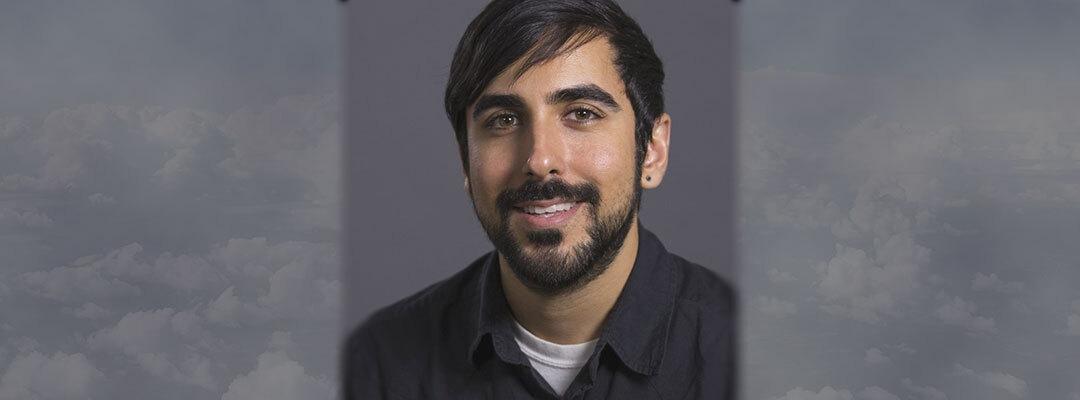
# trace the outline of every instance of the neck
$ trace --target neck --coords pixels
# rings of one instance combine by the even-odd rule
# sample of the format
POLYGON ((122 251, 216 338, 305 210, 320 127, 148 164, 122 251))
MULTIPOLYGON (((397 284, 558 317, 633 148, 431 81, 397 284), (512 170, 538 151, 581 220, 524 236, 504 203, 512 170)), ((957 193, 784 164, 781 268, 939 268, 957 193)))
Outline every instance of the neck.
POLYGON ((549 295, 533 291, 523 284, 509 268, 504 257, 499 256, 499 265, 502 284, 507 301, 515 318, 522 326, 541 339, 560 344, 570 344, 581 343, 597 338, 607 315, 614 305, 627 281, 636 259, 639 238, 637 220, 635 215, 633 224, 616 256, 606 270, 594 280, 572 292, 555 295, 549 295))

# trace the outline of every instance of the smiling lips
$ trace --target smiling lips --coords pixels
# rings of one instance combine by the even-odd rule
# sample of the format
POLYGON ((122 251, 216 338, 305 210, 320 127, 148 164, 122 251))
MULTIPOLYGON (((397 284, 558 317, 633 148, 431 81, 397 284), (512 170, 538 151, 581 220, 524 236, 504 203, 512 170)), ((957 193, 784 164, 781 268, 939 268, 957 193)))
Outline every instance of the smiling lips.
POLYGON ((550 200, 522 202, 514 205, 515 214, 520 215, 525 222, 532 228, 537 229, 548 229, 558 227, 562 225, 574 215, 580 207, 580 202, 568 201, 564 199, 554 199, 550 200))

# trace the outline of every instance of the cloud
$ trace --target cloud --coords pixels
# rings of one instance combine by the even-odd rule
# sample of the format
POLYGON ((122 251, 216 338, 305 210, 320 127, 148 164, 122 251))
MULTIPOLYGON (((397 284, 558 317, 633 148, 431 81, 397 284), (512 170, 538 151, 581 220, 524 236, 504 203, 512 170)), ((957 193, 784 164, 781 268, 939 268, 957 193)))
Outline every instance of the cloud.
POLYGON ((849 390, 843 389, 837 390, 830 386, 827 386, 816 392, 799 388, 788 391, 785 395, 773 400, 880 400, 899 400, 898 397, 879 387, 873 386, 865 388, 854 395, 849 390))
POLYGON ((841 138, 836 147, 836 153, 841 159, 842 165, 857 165, 870 172, 886 173, 890 174, 932 171, 937 162, 946 159, 955 159, 963 156, 965 147, 961 145, 956 128, 945 126, 924 126, 896 121, 876 115, 869 115, 860 120, 850 129, 841 134, 841 138))
POLYGON ((820 292, 829 297, 847 297, 857 295, 865 291, 865 286, 868 281, 865 275, 872 261, 864 250, 840 245, 836 245, 836 254, 821 270, 823 277, 818 285, 820 292))
POLYGON ((152 375, 179 383, 198 387, 210 391, 216 390, 218 385, 211 367, 211 360, 205 356, 195 353, 179 356, 178 359, 168 355, 159 353, 141 353, 134 356, 137 364, 152 375))
POLYGON ((222 128, 226 137, 234 144, 230 155, 218 164, 227 176, 257 181, 288 180, 299 183, 298 198, 307 203, 301 207, 291 207, 291 220, 297 224, 335 230, 339 228, 338 207, 341 182, 339 167, 342 156, 341 129, 338 120, 339 106, 336 94, 284 97, 264 108, 243 108, 229 115, 222 128))
POLYGON ((338 254, 335 246, 326 243, 290 242, 271 244, 264 238, 230 239, 226 244, 215 249, 210 257, 216 262, 222 264, 229 274, 247 282, 260 282, 259 286, 244 288, 238 287, 221 293, 210 307, 214 322, 227 323, 238 318, 256 317, 252 321, 268 318, 333 320, 340 308, 340 297, 341 284, 337 279, 338 254))
MULTIPOLYGON (((104 104, 85 104, 53 110, 38 124, 24 123, 9 131, 12 137, 0 157, 12 153, 16 165, 0 174, 0 192, 51 196, 74 194, 86 198, 91 206, 101 207, 116 204, 116 199, 167 199, 181 203, 199 199, 219 204, 292 204, 281 216, 297 226, 338 229, 337 210, 339 187, 340 134, 338 98, 333 92, 320 95, 283 96, 264 106, 242 108, 230 113, 218 113, 185 108, 139 107, 104 104)), ((0 208, 0 222, 9 219, 45 226, 50 223, 47 215, 33 210, 5 211, 0 208)), ((128 204, 138 208, 145 205, 138 200, 129 200, 128 204)))
POLYGON ((1051 205, 1061 205, 1070 206, 1080 202, 1080 184, 1066 183, 1058 181, 1038 180, 1015 187, 1007 186, 992 182, 985 184, 978 189, 977 194, 991 200, 998 202, 1012 204, 1037 205, 1044 203, 1051 205))
POLYGON ((890 358, 884 355, 884 353, 879 349, 877 347, 866 350, 864 361, 868 364, 873 365, 882 364, 890 362, 890 358))
POLYGON ((740 128, 739 150, 737 155, 740 174, 741 178, 738 182, 741 194, 745 196, 756 194, 775 176, 783 172, 787 164, 786 160, 797 154, 797 150, 778 138, 780 133, 772 129, 766 124, 744 123, 740 128))
POLYGON ((911 294, 923 286, 919 281, 921 267, 928 262, 929 250, 915 243, 910 235, 898 234, 885 241, 876 241, 875 259, 861 249, 837 244, 835 254, 829 262, 821 264, 816 268, 820 278, 816 286, 818 294, 822 296, 826 303, 823 307, 830 312, 870 323, 879 323, 883 314, 896 315, 900 313, 899 305, 912 301, 911 294))
POLYGON ((214 113, 185 109, 176 109, 166 112, 147 124, 145 128, 150 138, 166 147, 164 160, 152 175, 164 189, 191 189, 220 181, 222 171, 218 165, 227 155, 231 145, 220 128, 224 117, 214 113))
POLYGON ((954 296, 952 299, 948 299, 935 310, 934 315, 947 324, 962 327, 971 332, 981 333, 988 332, 996 332, 994 319, 975 315, 977 308, 975 304, 954 296))
POLYGON ((874 238, 888 238, 897 234, 910 232, 915 225, 914 218, 905 206, 907 201, 906 191, 894 180, 877 178, 869 179, 860 186, 857 192, 854 203, 848 214, 847 219, 840 222, 841 225, 833 229, 834 233, 841 232, 855 234, 854 238, 843 234, 837 234, 838 239, 857 240, 868 235, 874 238))
POLYGON ((973 370, 961 364, 957 364, 953 367, 958 375, 968 377, 974 378, 988 386, 1005 391, 1018 398, 1024 398, 1027 394, 1027 383, 1022 379, 1007 373, 993 371, 979 372, 973 370))
POLYGON ((1070 314, 1066 319, 1067 328, 1066 329, 1066 334, 1072 336, 1080 336, 1080 314, 1070 314))
POLYGON ((0 226, 7 225, 35 229, 52 227, 54 223, 52 218, 44 213, 34 209, 29 209, 22 211, 15 210, 10 208, 0 207, 0 226))
MULTIPOLYGON (((234 144, 232 155, 221 163, 230 174, 237 176, 249 176, 265 174, 275 176, 302 175, 323 168, 328 168, 327 163, 333 164, 338 157, 334 157, 337 148, 333 147, 336 139, 338 106, 334 96, 330 95, 317 96, 297 96, 280 98, 274 103, 264 108, 243 108, 229 115, 221 128, 234 144)), ((317 174, 324 176, 333 174, 317 174)))
POLYGON ((865 388, 857 394, 860 400, 900 400, 899 397, 879 387, 875 386, 865 388))
POLYGON ((278 316, 284 318, 311 318, 334 319, 337 315, 340 291, 340 282, 320 274, 315 265, 289 264, 276 271, 269 279, 269 289, 265 295, 258 297, 257 303, 278 316))
POLYGON ((832 191, 827 185, 819 185, 813 190, 802 187, 793 188, 790 192, 782 193, 767 199, 763 205, 763 211, 767 223, 790 229, 805 229, 823 227, 828 227, 843 215, 843 210, 831 199, 832 191))
POLYGON ((268 347, 272 350, 285 352, 287 354, 295 350, 296 346, 291 333, 286 331, 274 331, 268 340, 268 347))
POLYGON ((102 206, 115 204, 116 200, 112 197, 101 193, 93 193, 87 197, 88 201, 95 205, 102 206))
POLYGON ((277 102, 263 108, 243 108, 229 115, 221 127, 225 135, 234 145, 230 156, 220 162, 220 166, 230 176, 248 178, 272 177, 297 179, 307 185, 304 195, 310 200, 333 203, 338 192, 338 168, 341 157, 337 97, 331 94, 317 96, 296 96, 279 98, 277 102))
POLYGON ((127 272, 133 276, 137 276, 146 281, 157 282, 164 284, 184 292, 192 292, 217 287, 224 283, 224 279, 219 272, 217 268, 211 265, 201 256, 183 254, 175 256, 167 252, 160 255, 150 264, 143 265, 137 270, 127 272))
POLYGON ((239 313, 242 305, 234 293, 235 287, 231 286, 224 291, 213 301, 208 306, 205 313, 208 320, 212 322, 227 326, 238 326, 239 313))
POLYGON ((790 272, 778 270, 777 268, 770 268, 767 273, 769 281, 773 283, 790 283, 798 280, 790 272))
POLYGON ((329 321, 336 318, 339 309, 341 284, 337 279, 337 253, 334 244, 303 242, 268 243, 265 238, 231 239, 217 246, 206 255, 162 253, 156 257, 147 256, 139 243, 133 243, 111 251, 103 256, 95 255, 80 257, 67 266, 21 274, 18 278, 28 292, 44 298, 82 305, 77 309, 67 308, 69 314, 88 319, 100 318, 108 314, 94 301, 112 298, 141 295, 145 288, 161 285, 181 293, 216 293, 202 312, 212 323, 235 327, 245 323, 258 324, 274 320, 291 319, 329 321), (222 287, 231 281, 240 284, 222 287))
POLYGON ((219 286, 224 280, 216 268, 212 266, 202 257, 195 255, 181 255, 175 256, 168 252, 163 253, 151 262, 142 257, 143 247, 138 243, 132 243, 112 251, 103 258, 95 261, 91 265, 106 271, 112 275, 138 281, 162 284, 185 292, 189 292, 219 286))
POLYGON ((833 258, 815 267, 819 277, 814 287, 823 301, 822 308, 828 312, 868 323, 879 324, 884 316, 898 316, 904 313, 904 306, 914 303, 926 277, 924 271, 930 260, 930 249, 915 242, 916 229, 928 226, 933 218, 926 208, 910 201, 911 193, 896 179, 868 178, 859 187, 853 204, 847 214, 843 215, 832 224, 831 231, 838 240, 833 258))
POLYGON ((873 291, 871 287, 871 275, 876 268, 864 250, 837 244, 836 249, 836 254, 829 262, 818 267, 819 273, 821 277, 817 285, 817 292, 828 301, 840 301, 848 304, 832 304, 826 309, 832 312, 849 316, 855 319, 870 322, 876 322, 880 320, 878 311, 892 306, 892 298, 881 292, 873 291))
POLYGON ((144 353, 152 353, 162 351, 167 344, 172 343, 170 339, 174 337, 171 322, 175 312, 171 307, 152 311, 140 311, 129 313, 120 319, 114 326, 100 330, 92 335, 87 341, 92 349, 118 349, 129 355, 133 356, 144 353))
POLYGON ((918 386, 909 378, 903 378, 902 383, 905 389, 919 396, 918 398, 925 400, 948 400, 947 394, 931 386, 918 386))
POLYGON ((318 251, 320 246, 305 242, 286 242, 275 244, 270 243, 264 236, 253 238, 233 238, 216 247, 211 257, 225 267, 230 274, 248 279, 256 278, 260 280, 267 279, 279 268, 290 263, 311 263, 318 262, 322 253, 318 251))
POLYGON ((302 398, 307 399, 333 399, 336 395, 335 385, 326 379, 311 376, 306 373, 304 367, 281 352, 268 351, 259 356, 255 369, 248 373, 238 376, 230 383, 227 391, 222 395, 222 400, 289 400, 302 398))
POLYGON ((69 302, 131 296, 139 295, 142 291, 137 287, 129 283, 106 274, 98 268, 88 265, 60 267, 45 271, 34 271, 21 274, 20 278, 26 290, 36 295, 53 300, 69 302))
POLYGON ((31 128, 35 133, 32 147, 23 150, 39 154, 42 161, 34 170, 19 172, 5 176, 0 181, 0 188, 18 192, 51 192, 76 189, 91 190, 115 184, 109 181, 128 175, 121 173, 131 167, 124 162, 127 148, 140 147, 146 148, 146 140, 139 134, 142 123, 154 113, 150 110, 99 104, 86 104, 50 111, 39 126, 31 128))
POLYGON ((146 120, 145 129, 149 136, 172 149, 189 149, 194 148, 208 139, 221 134, 219 127, 225 117, 215 113, 184 108, 177 108, 156 114, 155 118, 146 120))
POLYGON ((915 352, 917 351, 905 343, 901 343, 894 345, 887 345, 886 347, 890 348, 909 355, 917 353, 915 352))
POLYGON ((242 301, 252 314, 276 318, 335 318, 339 304, 340 283, 337 279, 337 253, 333 244, 304 242, 267 243, 265 238, 231 239, 205 255, 163 253, 154 258, 146 257, 140 244, 133 243, 111 251, 104 256, 81 257, 70 266, 26 273, 20 276, 31 292, 49 298, 66 301, 140 294, 141 288, 133 284, 144 283, 163 285, 184 293, 212 291, 219 294, 210 307, 216 322, 222 322, 232 298, 242 301), (243 288, 237 287, 218 292, 230 280, 244 283, 243 288))
POLYGON ((68 354, 56 351, 51 357, 35 351, 28 354, 17 355, 8 366, 0 380, 0 399, 10 400, 23 399, 85 399, 95 383, 103 378, 104 374, 82 353, 68 354))
POLYGON ((1072 308, 1073 312, 1066 317, 1066 326, 1064 334, 1071 336, 1080 336, 1080 300, 1072 302, 1072 308))
POLYGON ((1008 281, 1010 282, 1003 281, 994 273, 987 275, 980 273, 976 273, 972 282, 972 289, 976 291, 993 291, 1006 294, 1013 294, 1022 292, 1024 289, 1024 284, 1021 282, 1008 281))
POLYGON ((92 302, 88 302, 76 309, 65 309, 66 312, 76 317, 81 319, 96 320, 105 318, 111 315, 111 312, 92 302))
POLYGON ((847 390, 837 390, 827 385, 819 391, 815 392, 799 388, 793 389, 789 391, 783 396, 774 400, 853 400, 854 398, 851 392, 847 390))
POLYGON ((0 116, 0 143, 10 143, 28 136, 31 130, 29 121, 25 118, 17 116, 12 117, 0 116))
POLYGON ((178 383, 196 386, 208 390, 214 390, 217 386, 210 359, 199 352, 209 352, 222 346, 202 327, 201 319, 196 313, 189 311, 176 312, 171 307, 157 310, 132 312, 126 315, 113 326, 102 329, 91 335, 87 341, 88 345, 91 349, 104 351, 118 350, 132 362, 151 375, 178 383))
POLYGON ((205 314, 207 320, 219 325, 231 327, 237 327, 243 324, 255 324, 264 322, 270 319, 271 317, 266 310, 252 303, 245 303, 240 300, 235 293, 235 286, 231 286, 226 289, 214 300, 206 307, 205 314))
MULTIPOLYGON (((10 341, 12 346, 20 353, 25 353, 37 350, 41 348, 41 344, 35 339, 31 337, 19 337, 10 341)), ((11 329, 7 329, 7 326, 5 326, 5 330, 11 331, 11 329)))
POLYGON ((142 294, 142 289, 134 285, 142 282, 160 284, 186 292, 190 292, 220 286, 224 281, 218 270, 201 257, 189 255, 174 256, 167 252, 160 255, 152 262, 145 260, 141 255, 143 248, 139 243, 131 243, 107 253, 104 257, 94 256, 82 257, 73 262, 73 266, 59 267, 49 270, 24 273, 21 277, 32 293, 55 300, 66 301, 86 300, 142 294))
POLYGON ((758 296, 756 300, 756 308, 760 313, 777 318, 787 317, 793 315, 797 312, 797 308, 794 303, 777 299, 772 297, 764 296, 758 296))
POLYGON ((1003 126, 1008 126, 1019 132, 1024 132, 1026 136, 1025 140, 1007 145, 1006 150, 1006 158, 1012 160, 1035 161, 1080 160, 1080 155, 1077 151, 1080 147, 1070 141, 1063 139, 1072 134, 1069 130, 1073 129, 1080 124, 1074 119, 1070 121, 1063 120, 1063 116, 1047 112, 1008 112, 1011 121, 994 121, 1003 126))

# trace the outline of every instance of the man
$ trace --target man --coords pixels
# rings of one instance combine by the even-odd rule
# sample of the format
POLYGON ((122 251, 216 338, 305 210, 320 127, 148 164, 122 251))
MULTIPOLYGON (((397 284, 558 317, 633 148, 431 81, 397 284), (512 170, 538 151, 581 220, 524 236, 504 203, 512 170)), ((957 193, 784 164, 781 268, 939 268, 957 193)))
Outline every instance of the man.
POLYGON ((444 104, 458 140, 465 176, 465 187, 481 225, 496 249, 447 279, 375 313, 350 335, 343 360, 343 389, 346 399, 719 399, 734 398, 734 294, 715 273, 667 252, 656 236, 638 224, 642 190, 658 187, 667 168, 671 118, 663 109, 663 66, 639 26, 610 0, 494 0, 476 18, 465 31, 452 61, 444 104))

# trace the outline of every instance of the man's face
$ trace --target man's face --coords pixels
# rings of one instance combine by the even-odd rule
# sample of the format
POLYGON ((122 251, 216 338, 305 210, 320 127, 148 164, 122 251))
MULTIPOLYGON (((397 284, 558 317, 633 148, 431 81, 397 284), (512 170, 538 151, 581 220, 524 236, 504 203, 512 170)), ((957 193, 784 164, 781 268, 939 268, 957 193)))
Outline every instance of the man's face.
POLYGON ((637 200, 640 196, 640 170, 635 161, 635 115, 613 61, 614 52, 605 38, 598 38, 551 60, 533 67, 516 79, 517 62, 496 78, 467 110, 469 192, 482 226, 515 275, 527 286, 546 293, 559 293, 580 287, 602 273, 622 246, 623 239, 635 221, 637 200))

